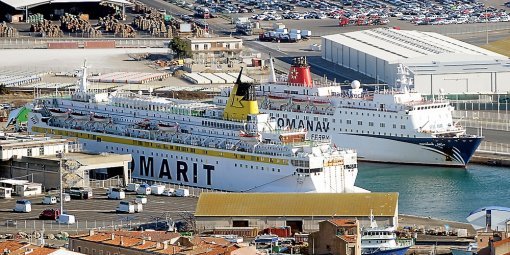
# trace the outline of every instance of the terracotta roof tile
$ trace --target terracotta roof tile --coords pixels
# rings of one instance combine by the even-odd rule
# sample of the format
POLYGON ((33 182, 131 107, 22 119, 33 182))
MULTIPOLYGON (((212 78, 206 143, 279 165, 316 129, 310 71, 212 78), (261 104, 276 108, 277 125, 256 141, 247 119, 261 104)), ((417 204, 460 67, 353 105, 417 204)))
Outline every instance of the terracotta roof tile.
POLYGON ((101 242, 104 244, 116 245, 126 247, 131 247, 140 243, 141 241, 142 243, 142 239, 137 238, 133 238, 124 236, 115 236, 113 240, 111 239, 104 241, 101 242), (122 244, 121 242, 122 240, 122 244))
POLYGON ((162 231, 114 231, 113 233, 116 235, 120 236, 124 236, 136 238, 150 238, 152 242, 153 241, 160 242, 169 240, 177 237, 181 237, 179 233, 162 231))
POLYGON ((48 255, 56 251, 58 249, 42 247, 38 247, 33 249, 33 252, 30 253, 30 255, 48 255))
POLYGON ((497 247, 510 242, 510 238, 508 238, 498 241, 494 242, 493 245, 495 247, 497 247))
POLYGON ((351 236, 342 235, 338 236, 338 237, 346 242, 350 243, 354 243, 356 242, 356 238, 355 236, 351 236))
POLYGON ((2 252, 6 249, 10 250, 11 251, 15 251, 25 246, 27 246, 27 244, 23 244, 17 241, 13 241, 12 240, 8 241, 0 242, 0 251, 2 252))
POLYGON ((111 235, 110 234, 102 233, 98 233, 91 236, 85 236, 77 237, 78 239, 90 241, 95 242, 99 242, 111 239, 111 235))
POLYGON ((355 220, 341 219, 331 219, 333 220, 328 220, 328 221, 337 226, 356 226, 356 222, 355 220))

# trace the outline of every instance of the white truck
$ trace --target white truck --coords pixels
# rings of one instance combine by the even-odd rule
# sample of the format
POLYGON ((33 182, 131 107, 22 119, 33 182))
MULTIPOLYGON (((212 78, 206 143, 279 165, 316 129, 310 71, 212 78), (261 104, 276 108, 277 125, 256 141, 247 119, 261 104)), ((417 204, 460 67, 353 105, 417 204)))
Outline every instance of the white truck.
POLYGON ((129 183, 127 186, 126 191, 131 192, 136 192, 140 186, 140 184, 136 183, 129 183))
POLYGON ((109 200, 110 199, 114 199, 118 200, 125 199, 125 191, 120 188, 111 187, 107 190, 106 194, 109 200))
POLYGON ((50 196, 48 195, 43 197, 42 204, 49 205, 57 204, 57 198, 54 196, 50 196))
POLYGON ((151 194, 156 195, 162 195, 162 194, 164 191, 166 187, 163 185, 155 185, 157 184, 150 186, 151 190, 151 194))
POLYGON ((175 190, 175 196, 178 197, 189 197, 190 193, 189 195, 189 189, 182 188, 178 188, 180 189, 175 190))
POLYGON ((116 212, 121 213, 133 213, 135 212, 135 208, 134 204, 131 203, 127 201, 121 201, 116 209, 116 212))
POLYGON ((151 193, 151 187, 147 184, 144 184, 140 185, 138 189, 136 191, 137 194, 142 195, 150 195, 151 193))
POLYGON ((31 202, 28 200, 17 200, 15 206, 16 207, 12 210, 15 212, 21 212, 26 213, 31 212, 31 202))

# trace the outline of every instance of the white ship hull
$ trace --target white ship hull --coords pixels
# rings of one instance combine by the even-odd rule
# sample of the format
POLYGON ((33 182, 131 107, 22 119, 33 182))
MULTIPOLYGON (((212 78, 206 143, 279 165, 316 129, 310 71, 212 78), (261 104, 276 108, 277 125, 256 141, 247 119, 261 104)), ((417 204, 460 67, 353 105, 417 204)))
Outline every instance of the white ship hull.
MULTIPOLYGON (((130 153, 133 157, 131 165, 131 177, 140 180, 146 180, 219 190, 238 192, 308 192, 331 193, 358 192, 370 192, 354 186, 358 171, 357 168, 346 171, 337 170, 311 174, 298 174, 295 167, 291 165, 281 165, 221 157, 217 157, 171 150, 149 148, 141 146, 134 146, 127 144, 101 141, 100 137, 108 136, 114 139, 126 139, 126 137, 92 132, 79 131, 80 133, 94 135, 97 140, 77 138, 85 151, 95 152, 130 153)), ((29 128, 37 133, 41 128, 54 130, 43 130, 48 133, 52 132, 56 134, 66 136, 61 132, 67 132, 66 129, 50 127, 39 121, 37 124, 29 123, 29 128)), ((139 139, 134 139, 133 143, 144 142, 155 142, 151 140, 139 139)), ((41 115, 35 114, 35 119, 39 119, 41 115)), ((187 148, 194 149, 193 145, 187 148)), ((196 146, 197 150, 202 148, 196 146)), ((71 131, 76 134, 76 130, 71 131)))

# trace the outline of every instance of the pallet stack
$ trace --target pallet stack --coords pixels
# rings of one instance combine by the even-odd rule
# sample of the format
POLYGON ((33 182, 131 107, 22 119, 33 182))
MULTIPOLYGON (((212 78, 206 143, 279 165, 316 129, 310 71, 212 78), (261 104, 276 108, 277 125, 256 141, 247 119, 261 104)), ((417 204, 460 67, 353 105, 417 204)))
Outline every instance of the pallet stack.
POLYGON ((75 15, 68 14, 66 13, 65 15, 60 18, 61 22, 61 27, 63 31, 74 33, 83 33, 87 35, 89 37, 94 38, 101 37, 102 35, 101 31, 100 31, 94 27, 86 20, 81 17, 79 17, 75 15))
POLYGON ((52 24, 51 21, 47 20, 43 20, 42 22, 38 22, 37 24, 32 24, 30 30, 32 32, 37 32, 41 33, 42 37, 61 37, 63 36, 63 32, 58 25, 52 24))
POLYGON ((2 23, 0 23, 0 37, 16 37, 19 35, 17 30, 11 27, 7 26, 8 25, 4 22, 2 23))
POLYGON ((136 37, 136 33, 134 28, 130 25, 121 23, 119 20, 114 17, 109 15, 110 16, 103 17, 99 19, 98 25, 107 32, 113 32, 116 37, 128 38, 132 38, 136 37))

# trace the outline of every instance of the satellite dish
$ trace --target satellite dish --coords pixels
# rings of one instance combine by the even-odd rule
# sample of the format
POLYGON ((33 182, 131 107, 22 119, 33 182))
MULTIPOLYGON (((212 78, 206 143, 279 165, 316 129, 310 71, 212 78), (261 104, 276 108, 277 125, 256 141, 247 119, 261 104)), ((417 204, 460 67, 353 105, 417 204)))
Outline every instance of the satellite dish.
POLYGON ((360 82, 357 80, 355 80, 351 82, 351 88, 354 89, 359 89, 361 86, 360 82))

